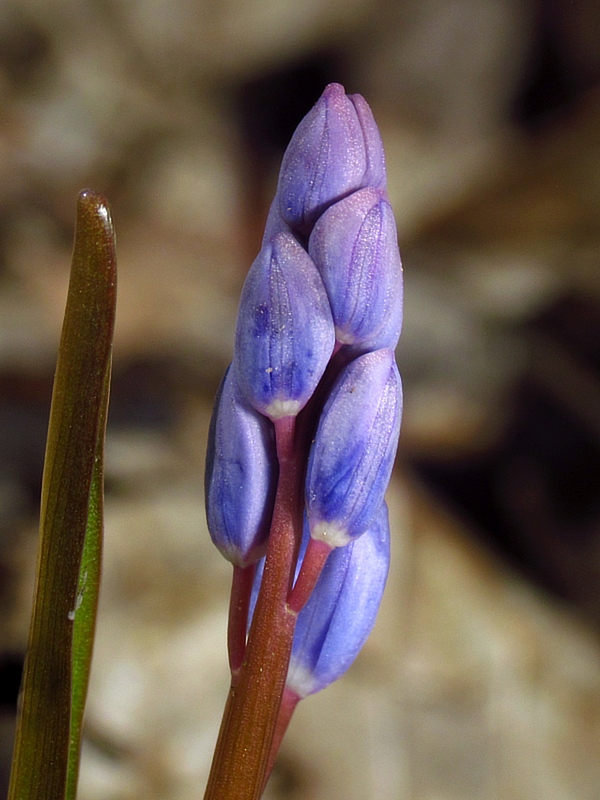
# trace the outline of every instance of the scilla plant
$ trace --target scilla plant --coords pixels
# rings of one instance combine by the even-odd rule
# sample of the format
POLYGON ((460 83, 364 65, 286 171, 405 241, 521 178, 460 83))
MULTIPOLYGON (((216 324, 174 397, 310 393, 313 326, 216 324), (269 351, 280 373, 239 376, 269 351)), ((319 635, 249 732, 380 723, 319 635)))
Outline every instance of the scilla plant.
MULTIPOLYGON (((205 477, 206 517, 213 542, 234 567, 227 634, 231 683, 204 800, 259 800, 297 702, 339 678, 354 660, 374 625, 388 572, 390 529, 384 496, 390 477, 400 429, 401 385, 394 355, 402 320, 402 274, 394 219, 387 194, 383 146, 369 107, 360 95, 346 95, 342 86, 332 83, 296 130, 285 154, 261 249, 248 274, 240 302, 233 360, 219 388, 211 422, 205 477)), ((70 286, 55 378, 42 491, 40 551, 28 654, 24 673, 9 800, 71 800, 76 794, 82 722, 91 657, 100 574, 102 537, 103 447, 108 399, 116 284, 114 235, 108 206, 103 198, 87 190, 80 194, 70 286)))
POLYGON ((249 271, 240 300, 233 360, 223 380, 215 405, 208 445, 205 491, 208 523, 213 542, 234 566, 228 635, 231 686, 204 800, 254 800, 261 795, 288 722, 299 700, 336 680, 353 661, 373 627, 389 566, 389 527, 385 496, 397 447, 401 412, 401 383, 394 355, 402 320, 402 273, 394 219, 387 194, 383 146, 369 107, 360 95, 346 95, 342 86, 331 83, 297 129, 285 153, 260 252, 249 271))

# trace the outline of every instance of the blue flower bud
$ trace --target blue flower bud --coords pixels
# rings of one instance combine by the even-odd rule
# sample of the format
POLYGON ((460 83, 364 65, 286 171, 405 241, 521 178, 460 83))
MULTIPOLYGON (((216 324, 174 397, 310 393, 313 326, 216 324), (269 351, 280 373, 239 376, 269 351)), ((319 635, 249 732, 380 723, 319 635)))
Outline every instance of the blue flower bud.
POLYGON ((293 235, 293 231, 283 218, 280 211, 279 204, 279 197, 275 195, 270 207, 265 226, 262 242, 262 247, 273 239, 279 233, 286 232, 293 235))
POLYGON ((290 233, 279 233, 263 247, 248 274, 241 297, 237 324, 234 366, 239 383, 247 400, 255 409, 273 420, 296 415, 310 398, 325 369, 333 350, 335 335, 328 298, 319 272, 308 254, 290 233))
POLYGON ((308 249, 320 272, 330 301, 336 332, 336 339, 341 343, 354 345, 377 341, 378 346, 368 349, 395 348, 400 334, 402 314, 402 271, 394 217, 390 204, 380 191, 369 187, 347 196, 326 210, 316 223, 310 237, 308 249))
POLYGON ((383 503, 370 526, 360 538, 344 547, 338 548, 331 553, 309 600, 298 616, 286 687, 301 698, 321 690, 341 676, 355 659, 373 628, 388 574, 390 557, 390 536, 387 506, 383 503))
POLYGON ((379 130, 369 106, 364 98, 359 94, 353 94, 348 96, 354 106, 361 128, 365 145, 366 167, 361 184, 364 188, 368 186, 385 191, 387 184, 385 154, 379 130))
POLYGON ((357 95, 347 96, 342 86, 334 83, 327 86, 320 99, 298 126, 283 157, 277 192, 281 216, 291 227, 304 235, 308 235, 313 224, 328 206, 350 193, 368 185, 383 189, 386 182, 383 146, 370 110, 363 98, 357 95))
POLYGON ((332 547, 342 546, 361 535, 368 527, 382 503, 391 474, 399 435, 401 411, 401 382, 392 350, 382 349, 362 355, 345 367, 334 385, 323 410, 309 459, 306 482, 307 514, 312 537, 326 542, 332 547))
POLYGON ((257 561, 264 555, 273 510, 278 474, 278 467, 272 423, 249 406, 241 394, 231 367, 224 377, 216 399, 210 426, 205 475, 205 498, 208 527, 212 540, 224 556, 236 566, 247 566, 257 561))

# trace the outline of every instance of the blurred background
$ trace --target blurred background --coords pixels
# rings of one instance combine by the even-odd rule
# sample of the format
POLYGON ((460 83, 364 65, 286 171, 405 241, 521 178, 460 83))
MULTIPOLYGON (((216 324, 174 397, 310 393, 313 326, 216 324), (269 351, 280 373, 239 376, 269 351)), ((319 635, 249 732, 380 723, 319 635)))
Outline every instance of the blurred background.
POLYGON ((117 230, 120 277, 113 394, 108 438, 105 572, 80 787, 81 800, 190 800, 202 795, 228 685, 225 632, 230 569, 209 543, 204 520, 202 478, 206 433, 214 391, 231 355, 235 314, 243 277, 257 251, 284 147, 295 126, 331 80, 367 97, 382 132, 405 269, 405 329, 397 352, 407 394, 400 453, 389 497, 393 523, 393 565, 380 619, 363 653, 345 679, 299 706, 265 797, 295 800, 593 800, 600 784, 600 7, 596 0, 152 0, 5 0, 0 5, 0 796, 4 796, 31 598, 42 461, 55 357, 66 293, 77 192, 90 186, 110 198, 117 230))

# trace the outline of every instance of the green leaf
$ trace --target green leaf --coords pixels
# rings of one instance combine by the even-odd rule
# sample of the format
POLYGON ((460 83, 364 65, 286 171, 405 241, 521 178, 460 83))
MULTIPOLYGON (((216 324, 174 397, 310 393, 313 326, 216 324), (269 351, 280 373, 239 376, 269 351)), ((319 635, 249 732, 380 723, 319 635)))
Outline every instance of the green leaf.
POLYGON ((102 401, 100 426, 91 486, 84 546, 80 567, 76 600, 73 612, 72 675, 70 742, 65 800, 75 800, 78 780, 83 719, 91 666, 101 573, 103 540, 104 436, 110 384, 110 365, 105 380, 105 394, 102 401))
POLYGON ((102 534, 103 452, 116 298, 116 266, 114 233, 109 207, 103 197, 87 189, 79 194, 75 238, 70 281, 54 383, 42 487, 39 553, 28 651, 24 671, 9 794, 9 800, 59 800, 75 796, 82 721, 90 665, 98 590, 102 534))

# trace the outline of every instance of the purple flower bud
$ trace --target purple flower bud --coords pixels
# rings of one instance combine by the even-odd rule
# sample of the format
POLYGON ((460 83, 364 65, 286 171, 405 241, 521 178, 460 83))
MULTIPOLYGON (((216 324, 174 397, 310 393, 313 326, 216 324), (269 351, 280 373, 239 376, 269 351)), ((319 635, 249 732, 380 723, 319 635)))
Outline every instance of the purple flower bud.
POLYGON ((236 566, 247 566, 257 561, 264 555, 274 503, 278 473, 273 424, 249 406, 241 395, 233 370, 229 368, 224 378, 216 399, 210 426, 205 477, 205 497, 208 526, 212 540, 224 556, 236 566))
POLYGON ((293 231, 281 215, 278 196, 276 195, 271 204, 265 225, 265 229, 262 241, 262 247, 270 241, 279 233, 285 232, 293 235, 293 231))
POLYGON ((324 212, 315 225, 309 240, 309 252, 320 272, 330 301, 338 341, 344 344, 358 345, 376 340, 379 347, 395 348, 400 334, 402 314, 402 272, 394 216, 390 205, 381 192, 370 188, 365 188, 341 200, 324 212))
POLYGON ((306 482, 307 514, 312 537, 326 542, 333 547, 342 546, 361 535, 368 527, 383 501, 392 470, 399 435, 401 411, 401 382, 392 350, 382 349, 360 356, 343 369, 325 404, 309 459, 306 482))
POLYGON ((310 398, 325 369, 334 347, 334 330, 328 298, 319 272, 308 254, 291 234, 279 233, 263 247, 248 274, 241 298, 237 324, 234 365, 239 383, 247 400, 255 409, 273 420, 296 415, 310 398))
POLYGON ((286 687, 301 698, 321 690, 341 676, 355 659, 373 628, 388 574, 390 555, 389 547, 390 541, 387 506, 383 503, 370 526, 360 538, 344 547, 338 548, 331 553, 310 599, 298 617, 286 687))
POLYGON ((366 167, 362 182, 363 187, 368 186, 385 191, 387 184, 385 154, 379 130, 369 106, 364 98, 359 94, 353 94, 348 96, 355 108, 365 142, 366 167))
POLYGON ((313 224, 328 206, 350 193, 368 185, 383 189, 386 183, 383 146, 370 110, 363 98, 358 95, 347 96, 342 85, 333 83, 327 86, 318 102, 298 126, 283 157, 277 193, 282 218, 293 228, 304 235, 308 235, 313 224))

